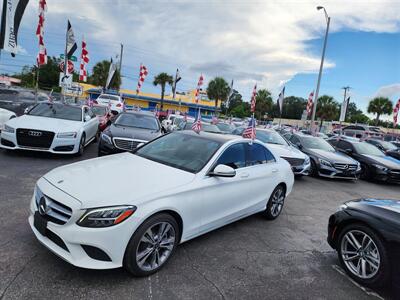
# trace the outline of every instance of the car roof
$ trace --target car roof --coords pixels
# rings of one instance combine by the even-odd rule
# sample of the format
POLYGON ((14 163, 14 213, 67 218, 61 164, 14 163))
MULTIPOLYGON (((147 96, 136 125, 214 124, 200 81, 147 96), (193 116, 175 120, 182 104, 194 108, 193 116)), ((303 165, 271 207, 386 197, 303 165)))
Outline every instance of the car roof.
POLYGON ((244 140, 241 136, 228 134, 223 134, 206 132, 202 131, 198 134, 195 132, 191 130, 185 130, 181 131, 177 131, 173 133, 176 134, 183 134, 193 136, 199 136, 205 138, 209 140, 218 142, 219 143, 225 143, 232 140, 244 140))

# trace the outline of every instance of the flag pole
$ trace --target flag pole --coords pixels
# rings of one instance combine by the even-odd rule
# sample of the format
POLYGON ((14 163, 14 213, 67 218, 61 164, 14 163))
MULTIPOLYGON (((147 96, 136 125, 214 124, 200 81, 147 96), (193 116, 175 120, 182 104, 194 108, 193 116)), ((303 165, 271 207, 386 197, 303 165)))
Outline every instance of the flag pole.
POLYGON ((40 66, 38 62, 37 67, 36 76, 35 91, 35 103, 39 102, 38 101, 38 86, 39 80, 40 66))
POLYGON ((65 43, 64 60, 64 73, 62 83, 63 84, 62 89, 62 97, 64 104, 65 102, 65 87, 63 83, 66 78, 67 74, 68 60, 67 52, 68 40, 68 22, 70 21, 67 21, 67 27, 65 39, 65 43))

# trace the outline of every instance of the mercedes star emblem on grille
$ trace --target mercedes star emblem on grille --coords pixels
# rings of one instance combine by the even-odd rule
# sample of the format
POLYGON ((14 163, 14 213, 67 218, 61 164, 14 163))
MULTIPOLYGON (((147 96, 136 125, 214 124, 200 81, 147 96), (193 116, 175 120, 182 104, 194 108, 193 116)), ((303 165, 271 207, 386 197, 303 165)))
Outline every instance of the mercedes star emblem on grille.
POLYGON ((36 131, 28 131, 28 135, 31 136, 37 137, 42 136, 42 132, 36 131))
POLYGON ((41 197, 39 201, 39 205, 38 210, 41 215, 46 215, 48 211, 48 209, 45 197, 41 197))

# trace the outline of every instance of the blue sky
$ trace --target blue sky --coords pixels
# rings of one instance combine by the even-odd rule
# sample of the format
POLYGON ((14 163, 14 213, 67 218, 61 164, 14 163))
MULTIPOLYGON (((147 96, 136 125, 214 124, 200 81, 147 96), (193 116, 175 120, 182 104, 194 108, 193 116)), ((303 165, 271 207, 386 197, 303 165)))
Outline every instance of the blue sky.
MULTIPOLYGON (((376 95, 388 96, 393 101, 400 96, 400 22, 398 16, 400 2, 393 0, 368 1, 354 0, 255 1, 235 0, 192 1, 188 0, 151 0, 142 2, 126 0, 47 0, 48 6, 45 24, 45 40, 49 55, 58 55, 63 52, 66 23, 70 19, 78 42, 85 34, 91 59, 89 71, 96 61, 113 57, 119 53, 119 42, 125 45, 123 65, 123 88, 136 89, 140 62, 148 67, 150 73, 142 89, 149 92, 160 92, 151 83, 154 75, 163 71, 173 74, 178 67, 183 78, 178 85, 178 90, 195 89, 200 72, 204 74, 206 83, 215 76, 224 76, 229 82, 233 78, 235 82, 234 88, 238 89, 247 101, 250 97, 253 86, 257 82, 259 88, 269 88, 275 99, 285 83, 287 95, 306 97, 315 88, 319 67, 325 24, 323 13, 314 9, 318 5, 324 5, 332 19, 325 66, 320 93, 334 96, 339 102, 343 99, 343 85, 350 85, 352 100, 365 111, 369 99, 376 95)), ((16 72, 24 65, 33 63, 38 50, 35 32, 37 21, 37 1, 31 0, 26 10, 19 35, 19 43, 22 48, 21 54, 14 59, 4 52, 1 59, 0 72, 16 72)), ((80 55, 80 48, 75 55, 80 55)))

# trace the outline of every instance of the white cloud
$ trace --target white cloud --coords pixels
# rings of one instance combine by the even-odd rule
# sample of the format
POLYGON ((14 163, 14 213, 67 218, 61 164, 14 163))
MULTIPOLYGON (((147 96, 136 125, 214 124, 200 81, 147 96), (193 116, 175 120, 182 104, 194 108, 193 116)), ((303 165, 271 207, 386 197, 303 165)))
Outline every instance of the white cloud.
POLYGON ((392 98, 395 96, 396 96, 400 95, 400 83, 395 83, 393 84, 392 84, 380 87, 376 92, 372 98, 377 97, 386 97, 391 99, 392 98))
MULTIPOLYGON (((89 40, 101 42, 125 43, 125 64, 135 65, 140 61, 144 61, 151 71, 161 71, 167 68, 170 73, 177 67, 181 68, 184 75, 181 87, 195 86, 199 73, 203 72, 207 79, 217 75, 222 75, 228 79, 235 78, 235 85, 245 96, 250 94, 254 81, 259 81, 259 87, 267 87, 277 93, 282 82, 286 82, 299 73, 313 73, 318 71, 320 60, 320 53, 309 48, 308 41, 324 36, 325 20, 323 13, 314 9, 318 5, 324 5, 332 18, 332 31, 336 32, 344 29, 381 32, 397 32, 400 28, 398 13, 400 9, 400 3, 394 0, 386 1, 345 0, 327 1, 307 0, 297 1, 249 1, 241 0, 190 1, 186 0, 174 1, 159 0, 155 1, 104 0, 88 1, 76 0, 62 1, 48 0, 48 9, 46 25, 51 28, 64 28, 67 17, 71 19, 76 29, 84 33, 89 40)), ((35 26, 36 22, 37 2, 31 1, 27 18, 30 26, 35 26)), ((108 47, 91 47, 91 51, 95 51, 107 57, 113 54, 108 47)), ((326 61, 325 68, 333 68, 336 64, 332 61, 326 61)))

